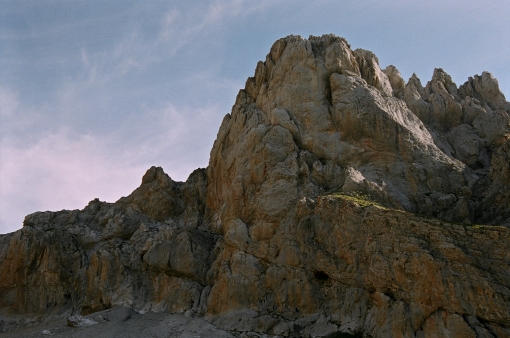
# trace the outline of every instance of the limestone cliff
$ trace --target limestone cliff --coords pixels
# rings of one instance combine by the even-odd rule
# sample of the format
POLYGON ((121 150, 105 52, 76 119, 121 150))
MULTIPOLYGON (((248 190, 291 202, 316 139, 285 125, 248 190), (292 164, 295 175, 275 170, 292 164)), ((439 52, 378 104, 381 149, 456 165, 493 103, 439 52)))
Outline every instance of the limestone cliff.
POLYGON ((196 170, 185 183, 172 181, 160 168, 151 167, 134 193, 112 204, 94 200, 83 210, 35 213, 26 217, 22 230, 0 237, 0 305, 5 316, 16 314, 41 317, 89 313, 121 305, 141 311, 157 311, 202 316, 221 328, 237 332, 256 332, 279 336, 318 337, 340 332, 370 337, 510 337, 510 107, 491 74, 484 72, 458 87, 444 71, 437 68, 425 88, 414 74, 406 84, 394 66, 381 69, 376 55, 363 49, 352 50, 343 38, 327 35, 305 39, 294 35, 277 41, 238 95, 231 113, 225 116, 212 150, 208 168, 196 170))

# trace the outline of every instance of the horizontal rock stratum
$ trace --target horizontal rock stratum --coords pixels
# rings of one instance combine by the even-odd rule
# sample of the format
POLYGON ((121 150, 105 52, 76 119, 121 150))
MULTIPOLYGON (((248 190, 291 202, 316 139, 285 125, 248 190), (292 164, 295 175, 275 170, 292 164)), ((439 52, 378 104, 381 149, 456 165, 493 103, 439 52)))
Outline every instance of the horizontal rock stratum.
MULTIPOLYGON (((161 168, 151 167, 134 193, 111 204, 94 199, 82 210, 36 213, 26 216, 22 230, 0 237, 0 305, 4 317, 45 318, 53 316, 84 315, 122 305, 136 310, 177 313, 201 317, 234 334, 248 332, 278 336, 307 337, 334 336, 339 333, 361 337, 510 337, 510 105, 499 89, 497 81, 488 71, 471 78, 459 88, 443 70, 437 68, 425 88, 414 74, 406 84, 393 65, 381 70, 377 57, 367 50, 352 50, 345 39, 330 35, 305 39, 294 35, 276 41, 237 97, 231 113, 224 117, 206 169, 195 170, 185 183, 172 181, 161 168)), ((4 320, 4 329, 19 322, 4 320)))

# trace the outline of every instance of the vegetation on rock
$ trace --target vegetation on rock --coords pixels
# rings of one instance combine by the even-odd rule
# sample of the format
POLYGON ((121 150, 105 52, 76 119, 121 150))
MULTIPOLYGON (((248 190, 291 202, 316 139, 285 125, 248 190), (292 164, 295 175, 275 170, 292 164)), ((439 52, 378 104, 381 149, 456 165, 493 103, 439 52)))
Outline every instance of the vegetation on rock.
POLYGON ((137 190, 113 204, 94 200, 82 210, 28 214, 20 231, 0 237, 0 307, 5 315, 20 314, 36 316, 83 314, 125 305, 143 313, 150 311, 177 313, 202 317, 219 327, 234 332, 255 332, 279 336, 324 337, 360 336, 381 337, 510 337, 510 108, 492 75, 486 72, 457 87, 443 70, 438 68, 424 88, 414 74, 406 84, 394 66, 381 70, 377 57, 367 50, 352 50, 345 39, 330 35, 305 39, 294 35, 276 41, 237 96, 232 112, 223 118, 207 168, 194 171, 186 182, 175 182, 160 168, 149 168, 137 190))

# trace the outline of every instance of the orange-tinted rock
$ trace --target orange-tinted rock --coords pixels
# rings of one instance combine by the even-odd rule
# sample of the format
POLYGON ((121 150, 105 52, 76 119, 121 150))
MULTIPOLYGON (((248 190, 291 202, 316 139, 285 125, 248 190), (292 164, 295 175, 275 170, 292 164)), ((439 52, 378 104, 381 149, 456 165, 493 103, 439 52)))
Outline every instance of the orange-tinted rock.
POLYGON ((458 89, 444 70, 436 69, 431 80, 424 88, 415 75, 405 84, 394 66, 382 71, 376 56, 367 50, 352 51, 344 38, 328 35, 306 39, 294 35, 277 41, 238 95, 231 113, 225 116, 212 150, 208 168, 194 171, 186 182, 175 182, 160 168, 149 168, 137 190, 113 204, 94 200, 82 210, 36 213, 26 217, 22 231, 0 237, 0 306, 4 314, 55 315, 85 314, 117 306, 128 306, 142 312, 157 311, 203 316, 221 328, 286 336, 318 337, 340 332, 376 337, 471 337, 510 336, 510 143, 508 105, 490 74, 472 79, 458 89))

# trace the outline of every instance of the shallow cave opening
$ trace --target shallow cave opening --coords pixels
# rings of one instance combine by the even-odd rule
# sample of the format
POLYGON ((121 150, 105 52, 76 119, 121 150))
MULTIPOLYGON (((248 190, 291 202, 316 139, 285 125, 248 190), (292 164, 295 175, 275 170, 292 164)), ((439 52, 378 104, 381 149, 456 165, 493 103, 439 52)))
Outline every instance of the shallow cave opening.
POLYGON ((318 270, 315 270, 314 273, 314 277, 318 280, 322 282, 328 281, 330 277, 329 276, 326 272, 318 270))

